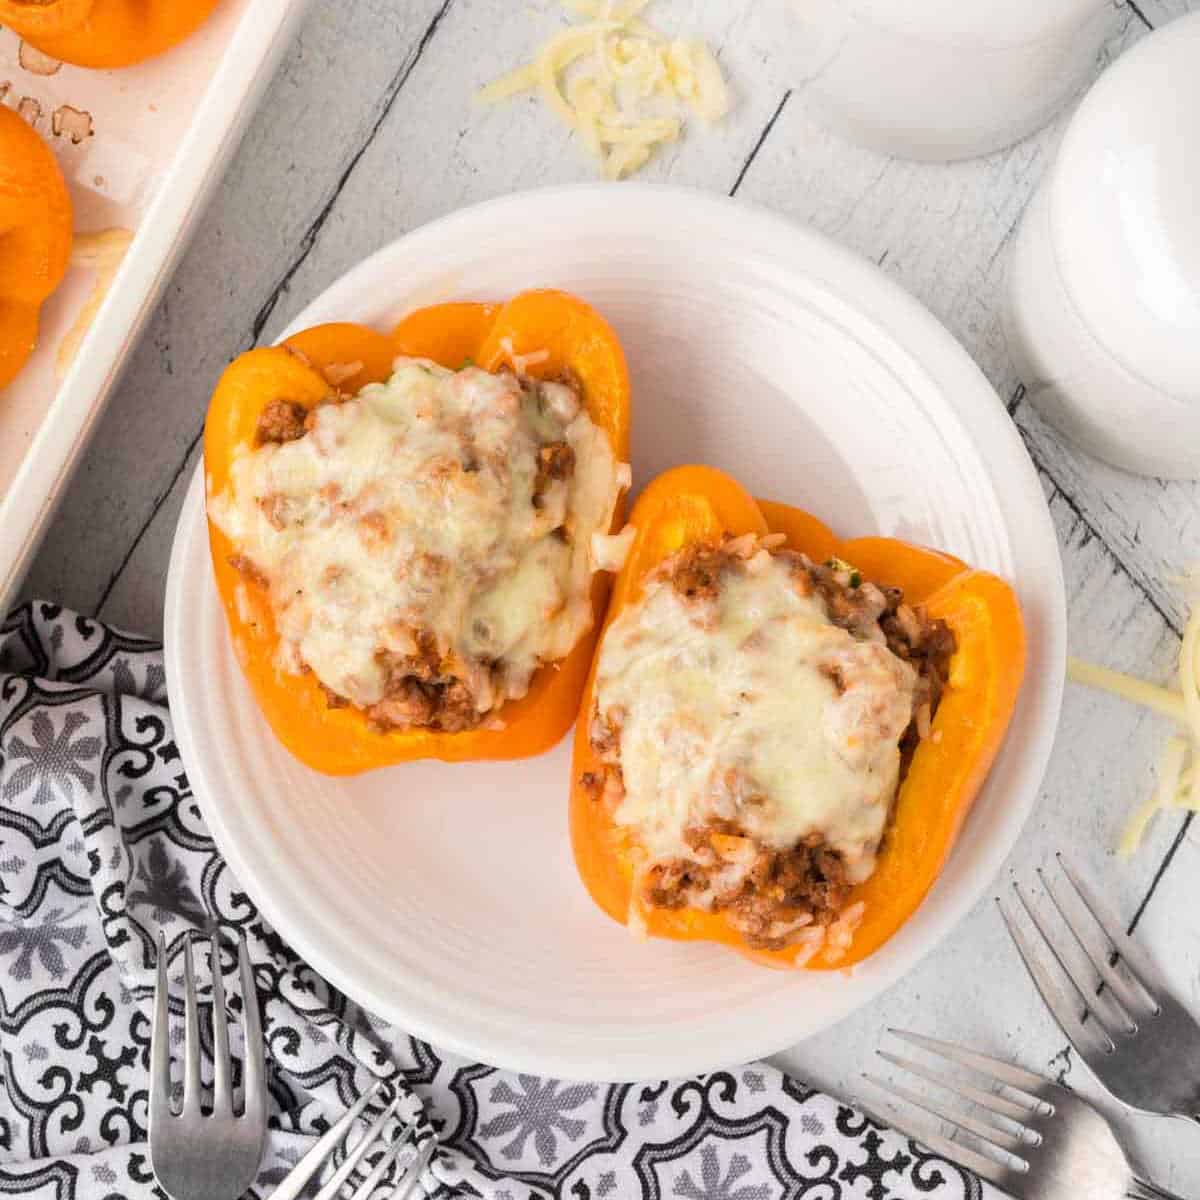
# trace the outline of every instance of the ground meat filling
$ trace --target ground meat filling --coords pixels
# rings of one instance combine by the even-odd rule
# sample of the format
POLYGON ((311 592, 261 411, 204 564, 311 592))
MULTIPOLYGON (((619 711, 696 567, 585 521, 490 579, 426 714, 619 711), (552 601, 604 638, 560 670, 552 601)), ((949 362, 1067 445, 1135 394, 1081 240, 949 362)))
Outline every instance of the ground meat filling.
POLYGON ((534 487, 533 503, 536 508, 543 507, 544 497, 551 483, 557 481, 564 481, 570 478, 575 469, 575 452, 566 441, 559 441, 540 448, 538 458, 538 469, 534 487))
POLYGON ((376 659, 387 669, 386 698, 365 710, 370 726, 382 732, 398 728, 423 727, 449 732, 459 732, 476 727, 483 718, 476 708, 474 696, 461 679, 444 666, 432 636, 426 631, 416 636, 417 654, 400 656, 386 650, 377 651, 376 659))
MULTIPOLYGON (((779 950, 820 938, 845 917, 852 888, 842 855, 816 833, 784 851, 762 845, 734 823, 721 821, 687 831, 690 856, 653 863, 638 876, 642 899, 647 907, 665 909, 697 908, 724 913, 752 949, 779 950)), ((765 550, 787 564, 798 588, 806 595, 819 593, 832 622, 860 639, 884 637, 890 651, 913 667, 918 679, 912 720, 901 741, 901 781, 920 742, 927 734, 947 681, 956 644, 953 633, 943 621, 931 618, 920 607, 905 604, 901 590, 864 581, 853 567, 836 560, 818 565, 800 553, 782 548, 782 536, 747 537, 725 539, 722 546, 694 545, 679 553, 662 568, 675 591, 689 602, 705 602, 719 595, 723 573, 765 550)), ((615 810, 623 795, 620 758, 620 713, 607 712, 603 718, 594 711, 589 740, 602 765, 580 780, 594 800, 615 810)), ((840 692, 845 687, 833 668, 830 678, 840 692)), ((838 933, 845 946, 850 933, 838 933)))
MULTIPOLYGON (((360 706, 372 728, 380 732, 416 728, 455 733, 476 728, 493 718, 488 706, 480 703, 480 696, 503 695, 504 680, 500 661, 469 660, 440 648, 432 630, 406 622, 405 637, 416 649, 404 655, 380 645, 374 661, 384 672, 384 696, 376 703, 360 706)), ((316 413, 326 404, 338 404, 350 398, 334 390, 313 411, 285 398, 274 399, 263 408, 255 429, 255 446, 280 446, 299 440, 314 430, 316 413)), ((531 503, 540 513, 550 504, 562 505, 562 484, 572 482, 577 470, 576 451, 567 440, 554 440, 538 447, 531 503)), ((565 424, 583 405, 583 386, 572 372, 564 372, 550 383, 566 389, 570 399, 556 398, 558 414, 565 424)), ((269 495, 258 500, 258 507, 272 527, 283 530, 291 515, 287 496, 269 495)), ((231 554, 229 561, 248 583, 266 590, 269 577, 246 554, 231 554)), ((358 535, 364 539, 387 537, 386 519, 381 512, 367 512, 358 519, 358 535)), ((447 565, 421 553, 404 566, 409 578, 434 576, 447 565)), ((481 467, 469 456, 474 443, 467 437, 464 461, 433 464, 447 471, 476 472, 481 467)), ((322 683, 321 688, 330 709, 356 706, 347 697, 322 683)), ((527 397, 533 389, 539 406, 551 403, 542 393, 538 381, 521 378, 520 389, 527 397)), ((573 544, 572 515, 567 512, 567 526, 549 531, 560 543, 573 544)), ((310 667, 297 655, 291 669, 305 671, 310 667)), ((337 494, 321 497, 335 506, 337 494)))
POLYGON ((721 572, 731 559, 727 551, 707 545, 693 545, 677 556, 671 572, 671 585, 687 600, 715 598, 718 594, 721 572))
MULTIPOLYGON (((797 930, 832 924, 844 910, 851 890, 842 856, 814 837, 784 853, 751 845, 745 852, 754 855, 751 867, 732 887, 721 889, 719 881, 726 865, 727 850, 715 848, 710 831, 695 831, 691 841, 694 857, 651 866, 642 883, 642 895, 650 907, 673 909, 702 906, 726 914, 752 948, 778 950, 788 946, 797 930)), ((750 840, 737 832, 724 835, 734 842, 750 840)))
POLYGON ((256 428, 256 442, 261 445, 269 443, 280 444, 297 440, 306 433, 306 421, 307 413, 304 407, 296 402, 280 399, 269 402, 261 413, 256 428))

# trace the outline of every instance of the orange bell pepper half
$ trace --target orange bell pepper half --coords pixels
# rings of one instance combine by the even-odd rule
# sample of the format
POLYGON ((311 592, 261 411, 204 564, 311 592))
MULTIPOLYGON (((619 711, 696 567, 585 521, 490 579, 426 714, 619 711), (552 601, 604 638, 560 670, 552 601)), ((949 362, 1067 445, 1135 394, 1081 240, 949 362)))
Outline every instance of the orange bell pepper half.
POLYGON ((131 65, 165 52, 195 31, 207 18, 219 0, 32 0, 0 0, 0 22, 45 54, 68 63, 91 68, 116 68, 131 65))
MULTIPOLYGON (((212 397, 205 429, 204 452, 208 495, 220 494, 228 485, 234 455, 254 448, 258 417, 269 402, 283 398, 309 408, 332 394, 331 377, 343 392, 355 392, 368 383, 388 379, 396 356, 426 357, 454 370, 468 361, 494 372, 514 357, 535 356, 525 367, 530 375, 549 377, 570 369, 579 378, 588 414, 607 433, 619 462, 628 460, 630 408, 628 372, 618 339, 602 318, 582 301, 558 291, 526 292, 501 305, 463 303, 445 304, 411 313, 388 336, 359 325, 333 324, 306 330, 277 347, 256 349, 240 356, 226 369, 212 397)), ((344 775, 422 758, 454 761, 526 758, 546 751, 563 737, 575 720, 609 590, 609 578, 598 574, 593 584, 594 625, 563 661, 537 670, 527 695, 500 708, 501 729, 477 729, 452 733, 429 730, 374 731, 359 708, 330 708, 314 675, 283 674, 275 667, 278 637, 267 591, 242 576, 230 562, 235 547, 210 520, 210 541, 216 581, 237 656, 265 717, 282 743, 306 765, 330 775, 344 775)), ((614 516, 614 530, 621 525, 621 512, 614 516)))
MULTIPOLYGON (((904 589, 905 600, 946 621, 958 639, 948 683, 933 721, 931 735, 919 745, 899 790, 874 875, 854 889, 847 903, 864 902, 865 911, 848 952, 832 965, 819 954, 806 965, 811 969, 845 968, 863 960, 889 940, 914 913, 937 878, 1005 735, 1024 672, 1025 638, 1020 608, 1011 587, 993 575, 972 569, 951 556, 878 536, 841 542, 823 523, 802 510, 754 499, 730 476, 709 467, 687 466, 666 472, 647 486, 629 518, 637 533, 624 567, 615 583, 607 621, 638 600, 644 580, 660 562, 694 542, 720 543, 722 535, 784 533, 788 546, 819 562, 835 556, 855 566, 867 580, 904 589)), ((579 874, 596 904, 622 925, 631 913, 633 867, 624 836, 601 800, 580 782, 585 773, 603 771, 587 734, 593 707, 594 667, 575 734, 570 815, 572 842, 579 874)), ((720 912, 653 909, 639 903, 639 915, 650 935, 679 940, 706 940, 728 945, 756 961, 775 967, 793 968, 796 950, 752 951, 720 912)))
POLYGON ((59 285, 68 267, 72 242, 72 209, 69 194, 56 158, 38 134, 15 112, 0 104, 0 390, 13 380, 37 344, 40 306, 59 285))

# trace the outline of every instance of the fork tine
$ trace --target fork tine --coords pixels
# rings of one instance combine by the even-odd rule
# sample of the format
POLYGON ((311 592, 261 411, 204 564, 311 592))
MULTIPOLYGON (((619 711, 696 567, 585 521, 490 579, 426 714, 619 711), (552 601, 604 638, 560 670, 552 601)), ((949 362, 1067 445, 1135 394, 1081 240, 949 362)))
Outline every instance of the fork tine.
POLYGON ((383 1082, 379 1081, 360 1096, 341 1118, 322 1135, 319 1139, 302 1157, 271 1195, 270 1200, 296 1200, 313 1177, 337 1147, 345 1138, 363 1111, 383 1087, 383 1082))
POLYGON ((248 1116, 261 1111, 265 1120, 267 1097, 265 1062, 265 1050, 257 991, 244 932, 239 938, 239 961, 244 1023, 243 1102, 244 1113, 248 1116))
POLYGON ((1035 906, 1022 888, 1014 880, 1012 889, 1039 936, 1076 994, 1086 1014, 1090 1015, 1110 1050, 1115 1050, 1115 1043, 1108 1031, 1106 1023, 1095 1001, 1096 983, 1081 981, 1077 972, 1068 961, 1057 940, 1051 936, 1049 929, 1035 906))
POLYGON ((411 1136, 412 1132, 411 1126, 403 1132, 388 1148, 373 1168, 351 1194, 350 1200, 367 1200, 371 1197, 386 1173, 390 1169, 411 1136))
POLYGON ((1037 873, 1043 888, 1075 941, 1086 956, 1115 1003, 1116 1008, 1126 1025, 1126 1032, 1132 1035, 1137 1032, 1136 1013, 1146 1007, 1144 1000, 1139 997, 1126 979, 1113 969, 1108 960, 1110 951, 1101 947, 1099 939, 1083 927, 1060 897, 1057 886, 1051 882, 1040 866, 1037 873))
MULTIPOLYGON (((1070 1002, 1038 958, 1028 937, 998 898, 997 904, 1005 924, 1024 965, 1043 1001, 1070 1042, 1082 1056, 1086 1053, 1079 1047, 1088 1045, 1090 1036, 1070 1002)), ((1104 1052, 1112 1052, 1115 1046, 1103 1030, 1099 1030, 1104 1052)))
POLYGON ((232 1088, 228 1025, 222 976, 221 939, 219 928, 213 922, 210 932, 210 953, 212 984, 213 1056, 213 1115, 217 1117, 227 1117, 232 1115, 232 1088))
MULTIPOLYGON (((962 1081, 945 1077, 917 1062, 882 1050, 876 1050, 881 1059, 926 1081, 949 1091, 963 1099, 982 1107, 1017 1124, 1022 1134, 1016 1134, 988 1125, 999 1136, 1013 1143, 1002 1147, 1007 1150, 1014 1150, 1021 1145, 1036 1145, 1036 1138, 1023 1123, 1036 1113, 1027 1107, 1019 1105, 1001 1095, 984 1091, 962 1081)), ((944 1117, 966 1127, 970 1128, 966 1121, 950 1117, 944 1117)), ((977 1134, 996 1140, 991 1134, 972 1129, 977 1134)))
POLYGON ((889 1027, 888 1033, 900 1040, 916 1046, 1023 1092, 1035 1102, 1029 1111, 1048 1116, 1049 1108, 1036 1093, 1050 1081, 1043 1077, 1010 1063, 932 1037, 889 1027))
POLYGON ((392 1195, 391 1200, 407 1200, 433 1156, 437 1146, 437 1141, 435 1137, 431 1137, 406 1169, 406 1173, 402 1177, 392 1195))
POLYGON ((150 1115, 152 1125, 159 1119, 171 1116, 171 1097, 167 953, 164 937, 160 930, 158 937, 157 967, 151 1042, 150 1081, 150 1115))
POLYGON ((384 1129, 398 1108, 401 1099, 398 1095, 374 1121, 347 1155, 343 1162, 320 1190, 314 1200, 331 1200, 339 1194, 343 1186, 353 1173, 364 1156, 379 1141, 384 1129))
POLYGON ((1135 941, 1123 931, 1123 927, 1108 908, 1081 879, 1059 851, 1055 853, 1058 864, 1082 903, 1105 935, 1131 975, 1153 1007, 1155 1014, 1160 1011, 1155 992, 1162 989, 1161 979, 1157 970, 1135 941))
MULTIPOLYGON (((925 1129, 918 1123, 910 1121, 890 1104, 887 1113, 878 1118, 880 1123, 927 1147, 948 1160, 1001 1187, 1009 1170, 997 1160, 975 1151, 963 1144, 951 1141, 940 1134, 925 1129)), ((874 1087, 890 1097, 896 1096, 907 1100, 912 1095, 869 1074, 862 1077, 874 1087)))
POLYGON ((186 1115, 199 1114, 201 1105, 201 1052, 192 940, 192 934, 189 930, 184 941, 185 1021, 184 1065, 184 1087, 182 1113, 186 1115))

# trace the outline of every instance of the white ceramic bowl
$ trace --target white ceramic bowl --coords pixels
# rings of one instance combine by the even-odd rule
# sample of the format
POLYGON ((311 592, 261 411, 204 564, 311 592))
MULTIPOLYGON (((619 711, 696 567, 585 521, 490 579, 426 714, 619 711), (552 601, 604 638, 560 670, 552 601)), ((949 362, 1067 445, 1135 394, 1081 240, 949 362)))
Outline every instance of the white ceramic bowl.
POLYGON ((699 459, 729 469, 758 493, 809 506, 847 534, 879 531, 940 546, 1016 581, 1030 629, 1029 671, 1010 736, 943 876, 920 912, 886 948, 853 972, 834 976, 766 971, 714 946, 638 942, 595 908, 576 877, 567 838, 568 744, 534 761, 494 765, 411 764, 340 782, 314 774, 292 760, 267 731, 235 663, 210 575, 199 471, 179 523, 168 582, 166 633, 170 695, 178 742, 202 812, 238 878, 277 929, 324 975, 371 1011, 449 1050, 497 1064, 567 1078, 640 1079, 692 1073, 767 1055, 830 1026, 911 969, 963 916, 995 875, 1035 800, 1058 718, 1065 654, 1065 611, 1058 548, 1038 480, 1001 403, 968 357, 926 311, 859 257, 783 220, 708 194, 635 185, 595 185, 512 196, 458 213, 404 237, 352 271, 295 320, 294 329, 337 318, 387 326, 410 308, 452 298, 501 298, 533 285, 568 287, 590 300, 614 323, 630 358, 634 389, 634 472, 639 483, 671 465, 699 459))
POLYGON ((1025 216, 1009 268, 1004 319, 1008 345, 1031 399, 1054 425, 1093 454, 1129 471, 1169 478, 1200 478, 1200 115, 1200 13, 1192 13, 1151 34, 1117 62, 1093 88, 1071 121, 1058 155, 1025 216))
POLYGON ((798 71, 809 105, 844 136, 885 154, 939 161, 987 154, 1018 140, 1044 125, 1083 84, 1094 69, 1099 50, 1116 23, 1112 0, 793 0, 798 71))

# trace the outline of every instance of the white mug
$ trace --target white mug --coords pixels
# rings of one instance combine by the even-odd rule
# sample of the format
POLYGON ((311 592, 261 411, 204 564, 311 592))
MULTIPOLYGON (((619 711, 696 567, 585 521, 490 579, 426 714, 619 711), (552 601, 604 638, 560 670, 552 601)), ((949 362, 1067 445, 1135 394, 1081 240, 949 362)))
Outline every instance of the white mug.
POLYGON ((791 0, 797 19, 800 79, 814 111, 845 137, 884 153, 918 159, 944 161, 991 153, 1042 127, 1087 80, 1116 18, 1112 0, 791 0))
POLYGON ((1144 39, 1108 70, 1081 104, 1066 133, 1057 158, 1023 220, 1008 269, 1004 323, 1008 346, 1031 400, 1051 424, 1094 455, 1129 471, 1168 478, 1200 478, 1200 12, 1177 20, 1144 39))

